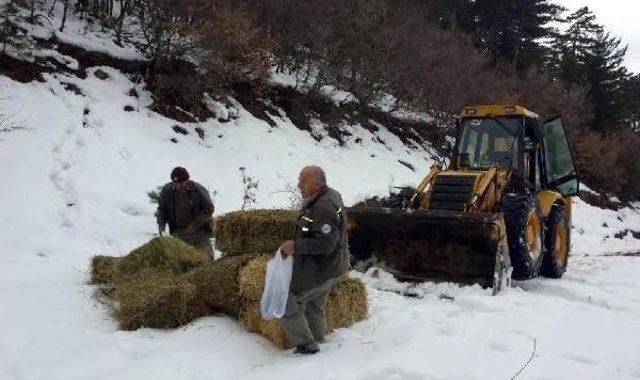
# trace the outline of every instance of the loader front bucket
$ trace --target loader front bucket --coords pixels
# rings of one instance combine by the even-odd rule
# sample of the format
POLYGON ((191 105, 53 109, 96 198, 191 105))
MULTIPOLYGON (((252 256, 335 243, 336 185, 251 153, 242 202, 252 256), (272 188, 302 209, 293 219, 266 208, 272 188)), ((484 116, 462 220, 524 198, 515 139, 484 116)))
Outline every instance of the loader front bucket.
POLYGON ((400 209, 366 208, 355 207, 347 210, 350 251, 357 262, 378 266, 390 272, 399 280, 451 282, 463 284, 479 284, 484 287, 493 288, 495 294, 510 278, 510 264, 504 220, 501 213, 468 213, 445 211, 405 211, 400 209))

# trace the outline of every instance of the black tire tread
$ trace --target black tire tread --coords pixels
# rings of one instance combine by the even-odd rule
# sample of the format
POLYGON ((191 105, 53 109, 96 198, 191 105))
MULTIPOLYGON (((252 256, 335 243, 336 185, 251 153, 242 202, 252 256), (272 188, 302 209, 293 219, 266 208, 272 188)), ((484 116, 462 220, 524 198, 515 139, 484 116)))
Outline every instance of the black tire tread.
MULTIPOLYGON (((501 207, 505 218, 511 263, 513 267, 513 273, 512 278, 518 280, 523 280, 532 278, 538 275, 542 264, 542 254, 534 263, 529 254, 525 239, 526 231, 527 218, 533 208, 537 211, 540 222, 542 223, 541 211, 537 201, 532 194, 507 194, 503 199, 501 207)), ((544 238, 543 227, 541 224, 541 244, 544 244, 544 238)), ((544 252, 543 246, 541 251, 544 252)))
POLYGON ((545 245, 546 249, 544 255, 541 270, 541 274, 546 277, 553 278, 560 278, 566 270, 569 253, 568 251, 563 264, 557 261, 555 255, 555 242, 556 230, 560 222, 561 223, 566 223, 567 227, 567 238, 568 250, 570 249, 570 228, 566 213, 562 208, 554 207, 549 215, 547 219, 547 227, 545 235, 545 245))

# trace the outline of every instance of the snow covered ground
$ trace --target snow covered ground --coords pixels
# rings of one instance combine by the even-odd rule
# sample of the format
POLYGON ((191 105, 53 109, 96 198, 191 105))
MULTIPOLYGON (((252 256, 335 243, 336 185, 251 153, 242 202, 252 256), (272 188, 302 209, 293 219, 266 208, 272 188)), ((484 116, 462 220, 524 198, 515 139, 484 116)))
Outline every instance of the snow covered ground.
POLYGON ((371 314, 366 321, 331 334, 318 355, 301 358, 275 348, 258 335, 246 333, 236 321, 222 315, 203 318, 183 328, 167 331, 144 329, 134 332, 119 331, 107 308, 92 297, 93 287, 87 284, 90 258, 97 254, 122 255, 148 240, 156 230, 153 207, 145 193, 166 182, 173 166, 182 165, 215 196, 216 214, 241 208, 243 193, 240 166, 259 183, 255 207, 290 207, 299 169, 310 163, 325 167, 330 185, 341 191, 348 204, 374 194, 383 195, 389 186, 418 182, 432 162, 427 150, 410 150, 383 127, 375 136, 360 126, 343 126, 352 134, 343 147, 327 136, 318 143, 308 132, 296 129, 286 117, 278 119, 276 128, 254 117, 238 105, 231 112, 239 117, 227 123, 215 121, 184 125, 147 110, 151 97, 114 68, 100 67, 110 77, 104 81, 95 77, 91 69, 86 79, 48 74, 45 83, 18 84, 0 75, 0 113, 10 114, 12 122, 27 129, 0 134, 1 185, 0 195, 0 379, 424 379, 506 379, 515 376, 531 379, 639 379, 640 369, 640 256, 609 255, 616 252, 640 251, 640 242, 629 234, 620 240, 613 235, 625 229, 640 230, 640 212, 630 209, 616 211, 597 209, 577 199, 574 206, 573 252, 566 275, 561 280, 539 279, 519 283, 494 297, 489 290, 445 284, 423 284, 410 289, 421 297, 407 298, 392 292, 407 285, 353 272, 367 283, 371 314), (75 83, 85 96, 66 91, 61 82, 75 83), (184 127, 190 134, 176 134, 172 126, 184 127), (418 169, 415 173, 397 161, 406 161, 418 169), (205 139, 199 139, 195 126, 204 129, 205 139), (141 97, 137 98, 126 95, 134 87, 141 97), (129 104, 135 111, 123 111, 129 104))

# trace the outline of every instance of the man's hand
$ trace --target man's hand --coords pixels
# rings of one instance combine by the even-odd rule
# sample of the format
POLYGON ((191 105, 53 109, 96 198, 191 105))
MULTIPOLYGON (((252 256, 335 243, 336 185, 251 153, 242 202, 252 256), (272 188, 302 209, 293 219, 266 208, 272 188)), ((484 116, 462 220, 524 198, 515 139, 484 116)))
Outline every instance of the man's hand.
POLYGON ((279 248, 282 253, 286 256, 287 255, 293 255, 295 252, 295 245, 293 240, 288 240, 284 242, 283 242, 279 248))
POLYGON ((165 226, 159 226, 158 229, 158 234, 159 236, 163 236, 165 230, 165 226))

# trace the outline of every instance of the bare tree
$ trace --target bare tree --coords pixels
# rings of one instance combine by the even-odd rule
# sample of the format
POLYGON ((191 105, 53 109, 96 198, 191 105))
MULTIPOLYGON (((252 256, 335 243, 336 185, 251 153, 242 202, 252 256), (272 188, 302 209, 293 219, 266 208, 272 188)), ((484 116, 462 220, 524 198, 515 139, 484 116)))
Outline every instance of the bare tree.
POLYGON ((244 210, 256 204, 256 197, 259 186, 259 182, 253 177, 249 176, 247 172, 245 167, 238 167, 241 174, 243 189, 243 197, 242 201, 241 210, 244 210))
POLYGON ((116 20, 115 25, 116 39, 116 43, 120 46, 122 46, 122 42, 124 27, 124 21, 129 11, 129 7, 131 2, 130 0, 121 0, 120 11, 116 20))
POLYGON ((208 73, 209 80, 225 83, 230 83, 248 81, 263 81, 268 75, 268 70, 271 65, 270 54, 270 46, 257 27, 253 25, 247 13, 239 9, 221 6, 207 16, 209 20, 208 24, 202 31, 203 35, 198 45, 202 52, 199 56, 199 66, 208 73))
POLYGON ((71 0, 63 0, 63 7, 64 5, 62 19, 59 31, 62 32, 64 31, 69 5, 69 1, 71 0))
POLYGON ((29 0, 29 3, 30 13, 29 19, 32 23, 35 19, 35 8, 36 0, 29 0))

